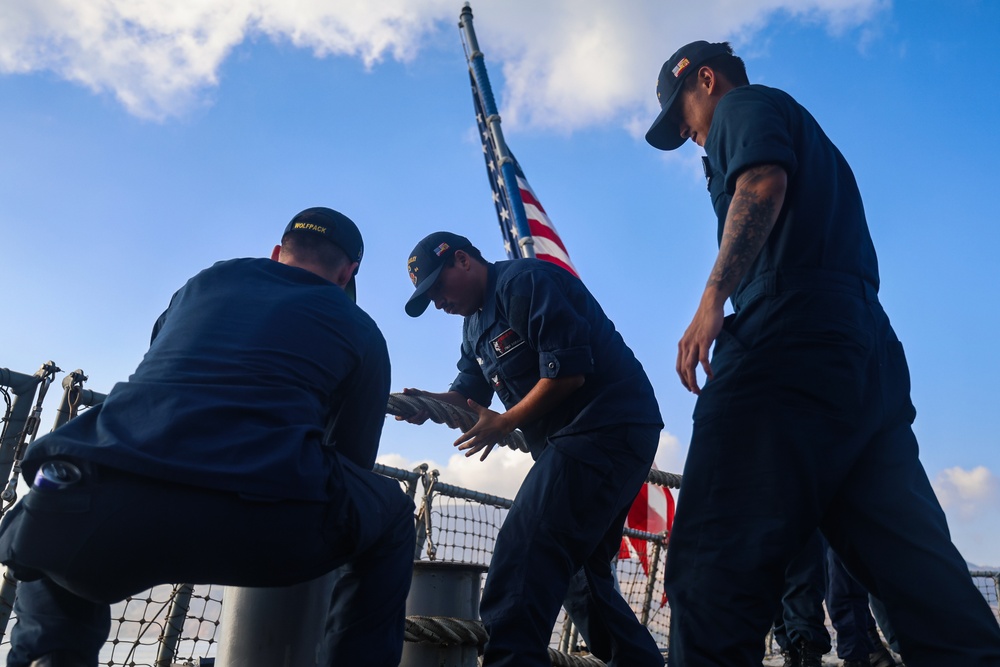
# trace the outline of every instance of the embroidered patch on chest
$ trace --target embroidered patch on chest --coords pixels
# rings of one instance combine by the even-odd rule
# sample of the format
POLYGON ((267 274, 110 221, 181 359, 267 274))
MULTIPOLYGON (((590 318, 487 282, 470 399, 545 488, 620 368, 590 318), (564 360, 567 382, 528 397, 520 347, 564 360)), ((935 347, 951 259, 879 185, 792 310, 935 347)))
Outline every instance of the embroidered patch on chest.
POLYGON ((490 341, 490 342, 497 357, 499 358, 526 342, 512 329, 508 329, 495 338, 490 341))

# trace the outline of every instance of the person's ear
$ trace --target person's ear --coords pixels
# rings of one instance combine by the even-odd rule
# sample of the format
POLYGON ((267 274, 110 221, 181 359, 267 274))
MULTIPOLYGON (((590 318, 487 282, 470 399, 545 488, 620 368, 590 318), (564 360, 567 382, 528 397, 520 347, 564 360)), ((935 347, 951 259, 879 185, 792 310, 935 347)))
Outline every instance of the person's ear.
POLYGON ((275 245, 271 254, 271 259, 275 261, 279 261, 279 258, 281 249, 281 245, 275 245))
POLYGON ((698 85, 704 88, 707 94, 711 96, 717 86, 718 78, 713 70, 710 67, 704 66, 698 71, 698 85))
POLYGON ((352 277, 354 276, 359 264, 358 262, 353 262, 348 265, 342 267, 338 273, 336 283, 342 287, 346 287, 352 277))

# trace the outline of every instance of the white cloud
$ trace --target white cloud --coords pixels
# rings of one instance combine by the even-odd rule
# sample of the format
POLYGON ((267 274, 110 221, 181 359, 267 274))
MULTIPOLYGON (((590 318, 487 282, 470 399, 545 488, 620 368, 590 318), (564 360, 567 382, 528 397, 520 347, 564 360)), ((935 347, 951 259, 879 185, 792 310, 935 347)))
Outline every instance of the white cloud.
MULTIPOLYGON (((113 94, 130 113, 158 120, 181 114, 203 100, 207 91, 218 83, 218 69, 234 48, 247 39, 262 37, 312 50, 318 56, 354 56, 370 68, 387 57, 410 61, 433 39, 460 39, 456 25, 460 8, 459 0, 384 0, 363 3, 349 0, 6 0, 0 4, 0 74, 47 71, 97 92, 113 94)), ((570 131, 593 124, 615 122, 639 132, 636 116, 648 117, 655 107, 653 88, 658 67, 676 46, 694 39, 728 39, 750 48, 750 37, 776 13, 802 21, 823 23, 834 33, 867 23, 889 6, 889 0, 709 0, 683 7, 657 0, 507 0, 503 3, 477 2, 475 24, 488 67, 505 75, 501 111, 508 126, 520 124, 570 131)))
POLYGON ((430 470, 438 469, 441 482, 468 489, 512 499, 516 493, 532 464, 532 459, 528 454, 503 447, 494 449, 485 461, 479 461, 479 455, 467 458, 462 454, 453 454, 444 465, 432 460, 411 461, 397 454, 388 454, 377 457, 380 463, 409 471, 421 463, 427 463, 430 470))
POLYGON ((682 473, 687 451, 687 447, 682 445, 677 437, 667 431, 662 431, 659 438, 658 449, 655 458, 655 463, 658 469, 662 471, 678 474, 682 473))
MULTIPOLYGON (((378 457, 379 463, 404 470, 411 470, 421 463, 427 463, 431 470, 438 469, 440 481, 460 487, 513 499, 533 462, 528 454, 514 451, 508 448, 495 448, 485 461, 480 461, 478 456, 468 458, 461 454, 453 454, 444 465, 429 459, 413 461, 398 454, 389 453, 378 457)), ((664 431, 660 436, 655 462, 659 470, 681 474, 687 447, 682 447, 676 436, 664 431)))
POLYGON ((979 466, 970 470, 954 467, 943 470, 933 481, 932 485, 941 505, 949 514, 965 519, 970 519, 987 511, 996 511, 1000 497, 998 481, 989 469, 983 466, 979 466))

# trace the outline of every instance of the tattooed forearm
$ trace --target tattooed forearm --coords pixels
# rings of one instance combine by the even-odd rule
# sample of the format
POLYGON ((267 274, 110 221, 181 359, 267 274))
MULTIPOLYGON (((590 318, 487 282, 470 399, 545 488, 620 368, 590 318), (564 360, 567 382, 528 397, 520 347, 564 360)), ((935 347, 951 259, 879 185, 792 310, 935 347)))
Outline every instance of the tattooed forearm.
POLYGON ((747 170, 739 176, 735 192, 727 215, 719 254, 707 284, 729 295, 738 285, 763 246, 775 223, 782 206, 787 182, 786 172, 778 165, 758 165, 747 170))

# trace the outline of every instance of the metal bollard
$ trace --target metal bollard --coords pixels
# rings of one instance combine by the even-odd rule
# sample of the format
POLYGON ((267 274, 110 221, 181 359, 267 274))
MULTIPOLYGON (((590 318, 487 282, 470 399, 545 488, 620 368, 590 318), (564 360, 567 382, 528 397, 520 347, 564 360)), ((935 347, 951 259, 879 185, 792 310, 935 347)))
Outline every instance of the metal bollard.
POLYGON ((218 655, 215 663, 217 667, 304 667, 317 664, 319 645, 322 639, 332 591, 333 572, 317 579, 290 587, 276 588, 247 588, 227 587, 224 592, 218 655))
MULTIPOLYGON (((444 617, 472 621, 479 621, 479 604, 481 589, 481 575, 487 568, 481 565, 430 561, 416 561, 406 607, 406 616, 444 617)), ((399 667, 477 667, 478 647, 470 644, 447 646, 405 641, 399 667)))

